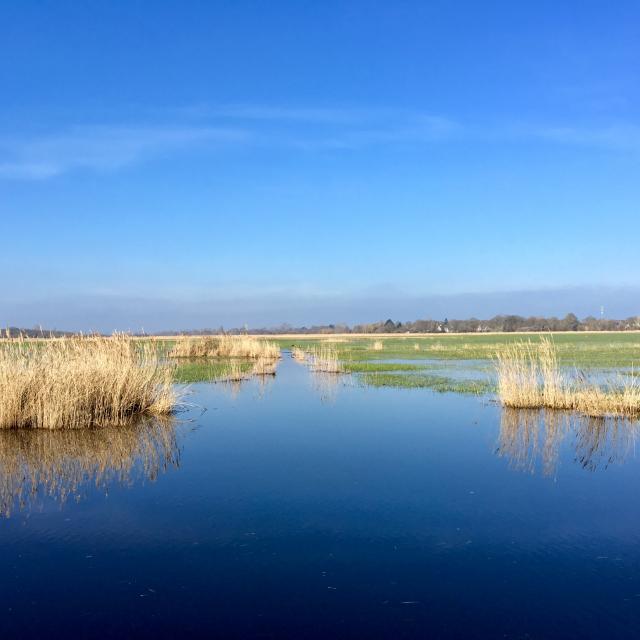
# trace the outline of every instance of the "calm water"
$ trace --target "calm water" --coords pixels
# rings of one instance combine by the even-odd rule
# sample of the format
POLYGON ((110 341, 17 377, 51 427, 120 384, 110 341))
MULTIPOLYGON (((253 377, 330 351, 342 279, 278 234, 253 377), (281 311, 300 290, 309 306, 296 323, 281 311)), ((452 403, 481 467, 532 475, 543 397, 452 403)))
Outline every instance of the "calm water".
POLYGON ((640 634, 640 469, 634 447, 636 427, 503 412, 488 400, 420 390, 372 389, 317 378, 286 357, 275 380, 264 386, 253 380, 236 389, 210 384, 194 385, 189 408, 175 423, 143 424, 133 429, 75 433, 0 433, 0 589, 0 637, 193 636, 226 637, 633 638, 640 634))

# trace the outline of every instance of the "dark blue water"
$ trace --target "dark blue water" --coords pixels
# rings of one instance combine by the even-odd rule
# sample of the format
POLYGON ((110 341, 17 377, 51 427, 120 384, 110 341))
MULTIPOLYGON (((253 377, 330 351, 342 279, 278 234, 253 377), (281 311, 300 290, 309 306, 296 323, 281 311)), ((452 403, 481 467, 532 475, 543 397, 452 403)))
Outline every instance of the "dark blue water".
POLYGON ((285 359, 272 383, 247 382, 238 392, 220 385, 197 384, 176 424, 144 425, 119 434, 0 434, 0 492, 5 516, 0 522, 0 637, 141 637, 376 638, 636 638, 640 628, 640 467, 633 451, 636 427, 507 413, 483 399, 420 390, 370 389, 313 379, 304 367, 285 359))

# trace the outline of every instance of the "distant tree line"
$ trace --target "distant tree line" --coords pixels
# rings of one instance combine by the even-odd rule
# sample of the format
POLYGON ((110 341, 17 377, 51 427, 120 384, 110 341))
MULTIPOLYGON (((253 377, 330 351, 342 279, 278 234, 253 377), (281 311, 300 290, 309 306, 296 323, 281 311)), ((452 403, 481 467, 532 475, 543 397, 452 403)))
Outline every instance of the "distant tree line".
POLYGON ((344 334, 355 333, 378 334, 403 333, 473 333, 530 331, 534 332, 559 331, 619 331, 640 330, 640 315, 622 320, 598 318, 590 316, 581 320, 572 312, 562 318, 533 316, 527 317, 515 315, 499 315, 487 320, 473 318, 460 320, 445 318, 441 320, 424 319, 411 322, 398 322, 390 320, 355 325, 339 324, 300 326, 296 327, 288 324, 283 324, 276 327, 229 329, 220 328, 183 331, 162 332, 157 335, 192 335, 239 334, 243 333, 275 335, 288 334, 344 334))
MULTIPOLYGON (((296 327, 289 324, 282 324, 276 327, 247 329, 247 327, 227 329, 223 327, 181 331, 175 330, 157 332, 152 334, 140 333, 135 335, 150 335, 173 336, 177 335, 264 334, 268 335, 297 334, 342 334, 357 333, 372 334, 431 333, 435 334, 454 333, 518 332, 527 331, 537 332, 556 331, 623 331, 640 330, 640 315, 621 320, 600 318, 589 316, 581 320, 572 312, 562 318, 533 316, 527 317, 515 315, 499 315, 487 320, 473 318, 460 320, 445 318, 441 320, 423 319, 410 322, 397 322, 390 319, 371 323, 351 325, 339 324, 301 326, 296 327)), ((10 336, 39 337, 58 337, 74 334, 70 332, 44 329, 40 327, 31 329, 11 327, 2 330, 2 337, 10 336)))
POLYGON ((29 338, 38 338, 59 337, 75 335, 73 332, 43 329, 42 327, 36 327, 32 329, 27 329, 15 327, 8 327, 4 329, 0 329, 0 337, 4 338, 9 337, 17 337, 21 336, 29 338))

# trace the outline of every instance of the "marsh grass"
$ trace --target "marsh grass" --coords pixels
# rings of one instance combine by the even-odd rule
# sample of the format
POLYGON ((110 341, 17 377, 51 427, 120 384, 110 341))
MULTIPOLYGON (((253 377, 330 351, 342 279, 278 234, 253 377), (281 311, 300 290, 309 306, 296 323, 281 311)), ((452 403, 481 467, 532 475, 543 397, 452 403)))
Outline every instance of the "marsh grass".
POLYGON ((261 376, 276 376, 277 360, 272 358, 261 357, 256 360, 251 370, 252 375, 261 376))
POLYGON ((591 382, 584 372, 576 371, 572 376, 560 366, 556 346, 550 338, 544 338, 537 343, 527 342, 514 343, 502 349, 495 358, 498 381, 498 397, 505 407, 527 409, 544 408, 576 411, 588 416, 640 417, 640 385, 634 376, 622 376, 599 383, 591 382))
POLYGON ((168 355, 175 358, 199 358, 203 357, 265 359, 277 360, 280 356, 280 349, 276 343, 246 335, 221 335, 213 337, 182 337, 177 339, 168 355))
MULTIPOLYGON (((416 336, 391 334, 380 339, 384 346, 383 353, 385 358, 396 359, 479 360, 492 361, 496 353, 515 343, 530 339, 533 344, 544 338, 549 334, 529 334, 506 333, 502 334, 433 334, 416 336)), ((557 349, 558 361, 564 366, 584 369, 614 367, 631 367, 640 365, 640 339, 638 333, 617 332, 607 333, 572 332, 554 335, 554 343, 557 349)), ((372 336, 342 336, 338 346, 341 360, 365 360, 378 359, 381 353, 371 349, 372 336)), ((328 338, 318 336, 308 338, 302 337, 272 338, 288 348, 293 344, 306 350, 327 342, 328 338)))
POLYGON ((350 373, 369 373, 382 372, 405 371, 423 371, 434 366, 432 365, 410 363, 366 362, 359 361, 355 362, 346 362, 342 363, 343 371, 350 373))
POLYGON ((229 380, 229 379, 242 380, 250 377, 253 364, 251 361, 241 360, 196 358, 192 359, 180 359, 174 373, 175 382, 184 383, 213 382, 229 380))
POLYGON ((315 372, 332 373, 342 373, 343 371, 336 348, 325 344, 311 349, 309 353, 309 361, 311 370, 315 372))
POLYGON ((382 341, 381 340, 377 340, 375 341, 374 341, 371 347, 373 351, 381 351, 384 349, 384 345, 382 341))
POLYGON ((293 346, 291 350, 291 355, 294 360, 301 362, 305 362, 307 358, 307 354, 302 348, 293 346))
POLYGON ((172 366, 161 361, 154 345, 147 343, 140 344, 128 335, 118 334, 110 337, 80 336, 50 339, 37 342, 17 338, 0 341, 0 428, 72 429, 92 426, 123 425, 137 415, 159 415, 171 413, 178 401, 178 394, 172 383, 172 366))
POLYGON ((361 374, 360 380, 366 385, 376 387, 389 387, 411 389, 429 389, 441 393, 451 392, 464 394, 481 395, 489 393, 495 390, 495 386, 490 381, 458 379, 438 375, 381 373, 374 372, 361 374))

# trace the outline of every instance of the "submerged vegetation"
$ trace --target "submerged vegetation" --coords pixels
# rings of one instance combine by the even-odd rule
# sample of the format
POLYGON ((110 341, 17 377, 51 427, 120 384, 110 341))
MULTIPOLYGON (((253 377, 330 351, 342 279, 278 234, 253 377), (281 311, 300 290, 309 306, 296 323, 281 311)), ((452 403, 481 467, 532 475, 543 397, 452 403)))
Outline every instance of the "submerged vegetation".
POLYGON ((174 380, 179 383, 187 383, 227 381, 234 381, 243 380, 249 377, 254 366, 254 363, 250 361, 235 361, 219 359, 208 359, 198 358, 196 359, 180 360, 174 370, 174 380))
MULTIPOLYGON (((415 360, 433 360, 442 361, 449 360, 484 361, 490 365, 497 353, 523 341, 523 334, 504 334, 452 334, 419 336, 404 335, 379 336, 376 341, 382 343, 383 349, 373 350, 370 336, 353 336, 338 338, 333 336, 282 338, 272 338, 282 346, 290 348, 297 347, 306 351, 331 342, 336 348, 342 362, 390 359, 415 360)), ((559 364, 584 368, 619 367, 640 365, 640 334, 631 332, 597 333, 574 332, 554 335, 559 364)), ((535 344, 546 338, 549 334, 526 334, 525 339, 535 344)))
POLYGON ((430 365, 410 363, 368 362, 358 361, 360 362, 347 362, 343 363, 343 368, 345 372, 354 373, 368 373, 379 372, 402 371, 421 371, 427 369, 430 365))
POLYGON ((496 354, 496 364, 498 379, 498 396, 503 406, 515 408, 544 408, 576 411, 589 416, 640 416, 640 384, 634 376, 594 383, 585 373, 576 371, 574 375, 569 375, 559 364, 556 346, 548 337, 537 343, 527 342, 516 343, 496 354))
POLYGON ((111 337, 81 336, 58 338, 36 342, 19 338, 0 341, 0 428, 72 429, 92 426, 121 425, 140 414, 155 415, 169 414, 175 407, 179 398, 173 383, 172 366, 161 361, 154 346, 148 343, 137 343, 132 337, 120 334, 111 337))
POLYGON ((478 380, 455 379, 450 377, 437 375, 378 373, 366 373, 361 376, 361 381, 368 385, 376 387, 417 388, 424 388, 443 393, 448 392, 479 395, 489 393, 495 390, 495 385, 488 381, 478 380))

